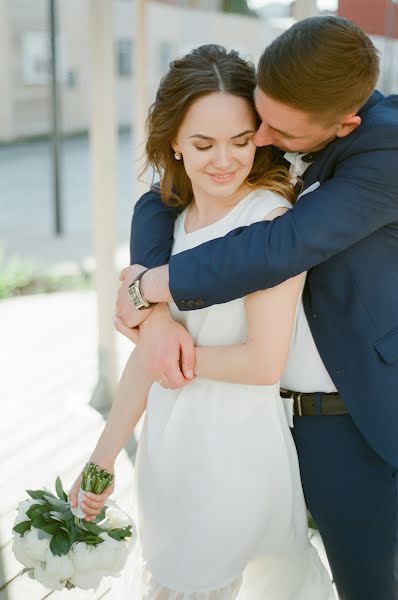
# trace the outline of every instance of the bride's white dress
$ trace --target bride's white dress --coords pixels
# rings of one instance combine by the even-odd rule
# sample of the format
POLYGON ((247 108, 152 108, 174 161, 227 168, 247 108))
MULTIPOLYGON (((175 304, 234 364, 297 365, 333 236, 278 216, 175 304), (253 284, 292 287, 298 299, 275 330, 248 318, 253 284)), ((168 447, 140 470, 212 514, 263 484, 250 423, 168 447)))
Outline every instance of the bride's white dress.
MULTIPOLYGON (((239 385, 199 378, 180 390, 166 390, 154 383, 150 391, 145 419, 137 453, 135 489, 139 542, 111 596, 120 600, 317 600, 334 599, 330 579, 308 537, 306 509, 303 497, 296 451, 289 428, 291 408, 280 399, 279 386, 239 385)), ((196 345, 204 346, 236 344, 246 339, 246 322, 243 298, 228 303, 190 312, 181 312, 171 305, 173 316, 187 327, 196 345)), ((222 236, 234 228, 260 220, 277 207, 291 205, 281 197, 269 191, 258 190, 249 194, 223 218, 215 223, 189 234, 184 231, 185 210, 176 221, 173 253, 177 253, 214 238, 222 236)))

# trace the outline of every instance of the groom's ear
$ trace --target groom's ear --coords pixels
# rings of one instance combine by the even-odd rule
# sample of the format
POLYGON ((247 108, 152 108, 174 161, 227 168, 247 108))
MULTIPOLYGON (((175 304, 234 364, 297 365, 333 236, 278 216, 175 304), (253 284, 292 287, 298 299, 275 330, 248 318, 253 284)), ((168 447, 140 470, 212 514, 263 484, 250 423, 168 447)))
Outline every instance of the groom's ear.
POLYGON ((338 127, 336 134, 336 136, 342 138, 348 135, 354 131, 361 123, 361 117, 357 115, 349 115, 342 120, 338 127))

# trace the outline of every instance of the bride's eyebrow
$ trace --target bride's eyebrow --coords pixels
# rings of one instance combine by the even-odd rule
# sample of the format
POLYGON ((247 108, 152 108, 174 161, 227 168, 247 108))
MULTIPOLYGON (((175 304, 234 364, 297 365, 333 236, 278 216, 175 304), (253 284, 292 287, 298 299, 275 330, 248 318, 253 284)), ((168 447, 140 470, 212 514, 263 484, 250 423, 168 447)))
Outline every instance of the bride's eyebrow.
MULTIPOLYGON (((204 134, 194 134, 191 136, 189 136, 189 139, 194 138, 198 138, 211 141, 215 141, 213 137, 202 135, 204 134)), ((235 139, 244 136, 244 135, 254 133, 254 130, 245 130, 245 131, 238 134, 230 138, 233 139, 235 139)))

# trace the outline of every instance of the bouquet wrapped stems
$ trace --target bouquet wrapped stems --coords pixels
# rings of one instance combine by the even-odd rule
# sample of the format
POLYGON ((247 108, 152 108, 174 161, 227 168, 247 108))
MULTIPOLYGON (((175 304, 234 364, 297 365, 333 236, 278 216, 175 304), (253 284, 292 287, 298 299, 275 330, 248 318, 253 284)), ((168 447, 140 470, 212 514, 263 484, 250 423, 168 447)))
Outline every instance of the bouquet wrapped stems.
POLYGON ((90 461, 86 465, 82 473, 81 487, 78 493, 78 503, 76 507, 71 507, 71 510, 74 515, 79 518, 84 518, 85 514, 80 505, 85 491, 86 492, 91 492, 96 494, 100 494, 113 482, 114 476, 94 463, 90 461))

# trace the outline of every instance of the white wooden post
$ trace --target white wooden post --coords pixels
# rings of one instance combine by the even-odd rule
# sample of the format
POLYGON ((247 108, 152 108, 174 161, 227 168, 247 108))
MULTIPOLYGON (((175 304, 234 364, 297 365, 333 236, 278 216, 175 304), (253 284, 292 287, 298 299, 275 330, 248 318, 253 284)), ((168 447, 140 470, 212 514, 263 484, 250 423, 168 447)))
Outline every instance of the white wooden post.
POLYGON ((13 63, 11 55, 10 38, 10 34, 9 27, 11 22, 8 17, 8 0, 0 0, 0 52, 1 56, 0 67, 0 88, 1 92, 0 115, 0 139, 3 141, 11 140, 14 135, 13 90, 11 72, 11 66, 13 63))
POLYGON ((134 184, 135 196, 135 201, 148 190, 147 184, 138 181, 138 175, 145 161, 144 155, 145 125, 148 107, 147 94, 147 71, 148 67, 146 57, 146 0, 136 0, 136 17, 135 38, 136 42, 135 63, 135 75, 134 96, 135 100, 133 117, 132 121, 134 140, 133 148, 135 169, 134 174, 135 179, 134 184))
POLYGON ((114 262, 116 242, 116 203, 117 195, 116 174, 117 126, 115 102, 114 45, 113 35, 112 0, 90 0, 90 76, 91 80, 90 107, 90 146, 92 165, 92 175, 94 215, 94 240, 96 264, 96 284, 98 311, 98 345, 99 379, 91 404, 98 409, 109 407, 114 397, 117 378, 115 342, 115 334, 112 318, 116 299, 117 281, 114 262))
POLYGON ((298 21, 308 17, 314 16, 318 14, 317 0, 295 0, 293 7, 293 17, 298 21))

